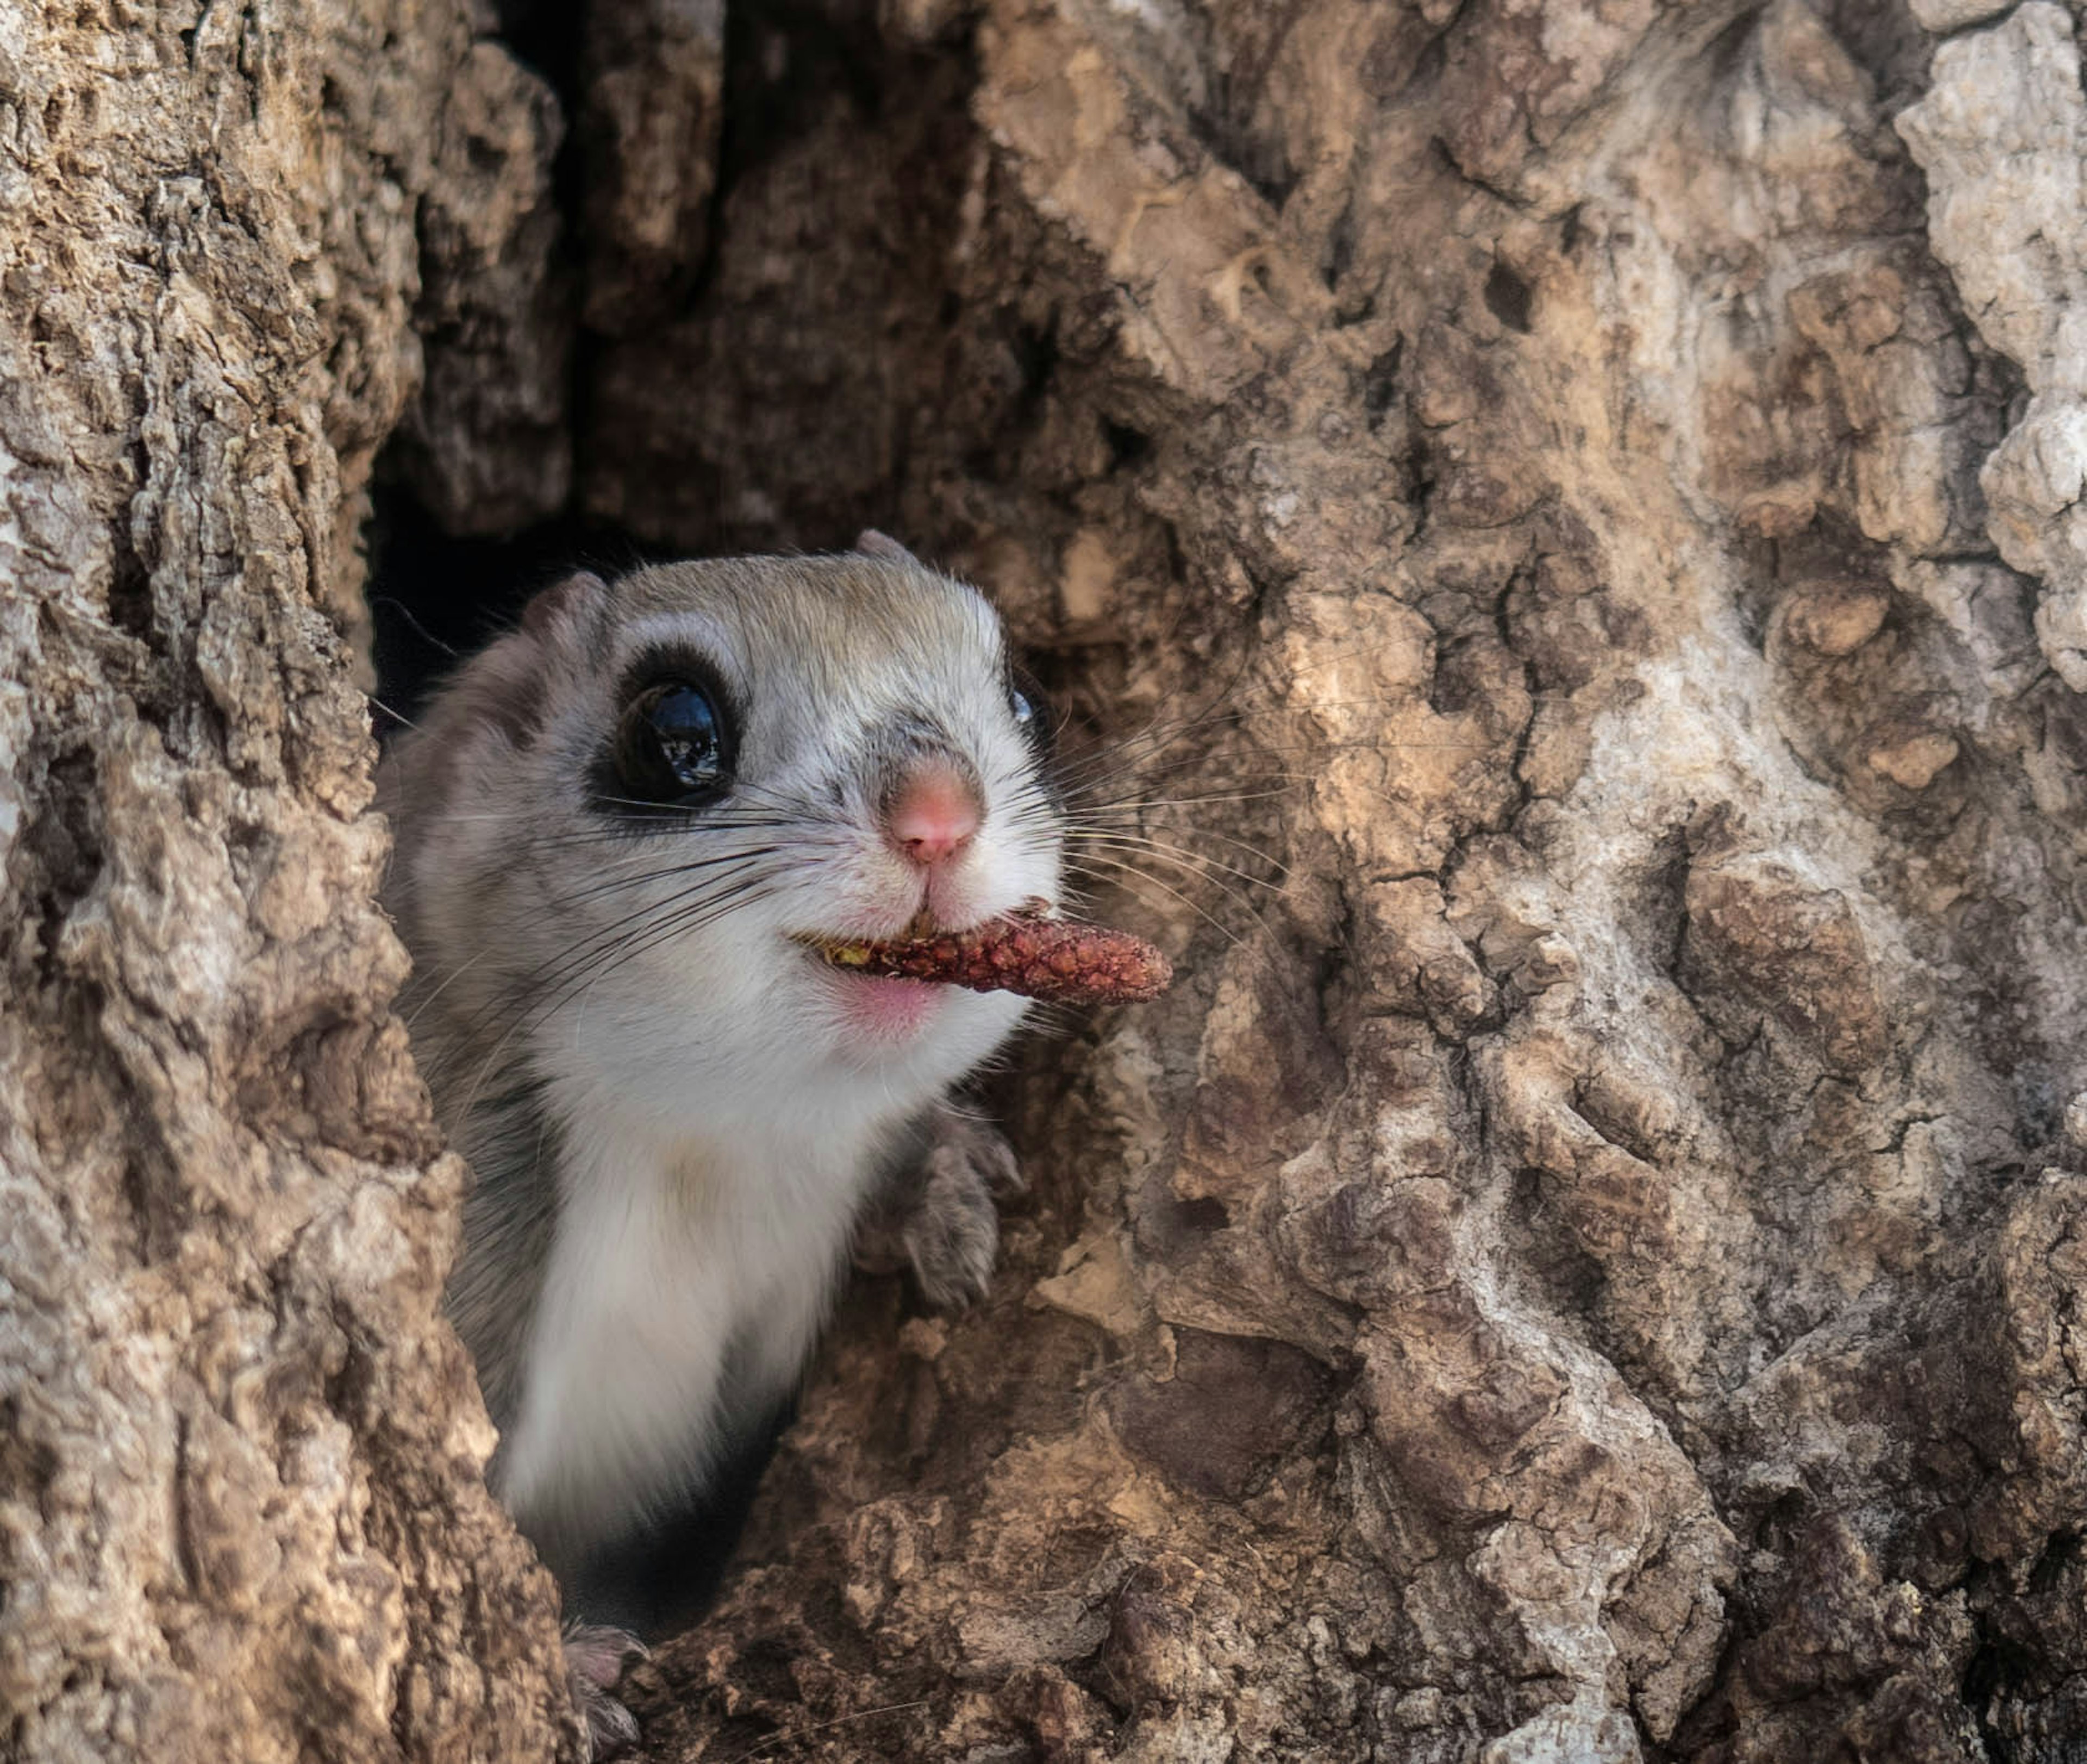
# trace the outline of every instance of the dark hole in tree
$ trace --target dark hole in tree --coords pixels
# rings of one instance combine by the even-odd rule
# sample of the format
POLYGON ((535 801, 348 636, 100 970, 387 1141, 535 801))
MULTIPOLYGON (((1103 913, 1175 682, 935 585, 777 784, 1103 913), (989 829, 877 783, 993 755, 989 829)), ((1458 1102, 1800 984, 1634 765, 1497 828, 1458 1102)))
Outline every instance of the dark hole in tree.
POLYGON ((2082 1552, 2082 1535, 2077 1529, 2063 1528, 2053 1534, 2031 1571, 2027 1585, 2032 1593, 2047 1593, 2059 1586, 2068 1570, 2080 1560, 2082 1552))
POLYGON ((506 538, 459 538, 446 535, 403 488, 395 485, 378 490, 367 535, 371 564, 366 591, 373 628, 373 662, 378 681, 374 718, 381 736, 416 717, 446 675, 514 622, 531 596, 578 568, 613 577, 649 560, 644 547, 621 529, 563 514, 506 538))
MULTIPOLYGON (((379 697, 388 710, 415 718, 446 675, 514 622, 532 594, 579 568, 612 577, 648 562, 754 545, 822 548, 844 543, 865 517, 931 556, 933 535, 905 531, 895 496, 876 509, 795 501, 757 535, 734 535, 732 511, 692 496, 676 543, 587 518, 574 500, 548 518, 509 535, 463 538, 447 533, 416 498, 405 447, 381 461, 366 538, 370 563, 367 590, 379 697)), ((810 6, 783 5, 727 11, 724 114, 706 262, 694 271, 668 324, 700 322, 706 290, 729 229, 727 198, 749 175, 810 130, 829 99, 843 103, 868 130, 886 83, 864 58, 878 42, 869 12, 851 23, 810 6)), ((659 1634, 698 1618, 722 1583, 776 1442, 774 1434, 743 1442, 700 1510, 630 1539, 622 1559, 659 1634)), ((579 12, 536 0, 501 0, 516 49, 551 80, 570 120, 579 107, 579 12)), ((1017 378, 1009 426, 1018 432, 1046 404, 1061 361, 1057 314, 1039 313, 1026 324, 1011 314, 992 315, 1006 334, 1017 378)), ((577 300, 588 202, 587 159, 576 128, 556 163, 553 192, 564 218, 561 268, 577 300)), ((572 418, 577 482, 615 471, 617 462, 589 457, 588 397, 608 343, 582 333, 577 343, 572 418)), ((1039 1034, 1016 1044, 994 1089, 1011 1093, 1029 1073, 1063 1059, 1051 1037, 1039 1034)), ((1105 434, 1114 468, 1134 467, 1150 454, 1153 438, 1130 425, 1108 424, 1105 434)), ((1049 696, 1066 701, 1090 663, 1035 657, 1049 696)), ((1189 1204, 1180 1224, 1207 1233, 1227 1223, 1215 1201, 1189 1204)), ((933 293, 945 330, 967 319, 953 294, 933 293)), ((660 455, 642 469, 699 475, 704 464, 660 455)), ((1004 475, 1009 462, 988 454, 979 475, 1004 475)), ((764 1548, 758 1536, 749 1540, 749 1560, 764 1548)))
POLYGON ((1487 278, 1483 293, 1488 309, 1504 325, 1517 333, 1526 334, 1530 331, 1532 293, 1530 285, 1505 264, 1496 262, 1487 278))
POLYGON ((1103 426, 1104 436, 1110 450, 1110 469, 1112 472, 1135 466, 1146 458, 1151 451, 1152 441, 1149 436, 1130 426, 1108 421, 1103 426))

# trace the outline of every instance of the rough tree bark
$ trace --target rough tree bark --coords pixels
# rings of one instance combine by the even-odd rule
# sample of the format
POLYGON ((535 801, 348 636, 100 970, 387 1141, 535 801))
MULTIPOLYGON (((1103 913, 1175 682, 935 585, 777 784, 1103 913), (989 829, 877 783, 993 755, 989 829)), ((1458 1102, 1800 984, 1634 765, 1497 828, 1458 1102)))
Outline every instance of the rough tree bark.
POLYGON ((30 1749, 121 1751, 138 1713, 200 1736, 225 1685, 270 1755, 527 1755, 550 1745, 544 1607, 472 1480, 483 1429, 432 1310, 452 1195, 384 1009, 398 961, 368 902, 378 851, 348 675, 359 490, 430 348, 400 468, 452 526, 486 530, 576 505, 662 548, 838 544, 871 522, 986 583, 1154 807, 1148 870, 1111 893, 1122 847, 1089 846, 1107 911, 1170 942, 1186 977, 1172 997, 1032 1046, 1004 1096, 1033 1180, 988 1305, 943 1319, 869 1282, 839 1319, 719 1612, 632 1679, 657 1758, 2059 1760, 2087 1740, 2087 1369, 2076 1322, 2087 1257, 2081 899, 2087 650, 2081 57, 2075 18, 2051 2, 1269 1, 822 0, 793 8, 593 0, 579 40, 567 253, 549 239, 548 100, 446 9, 308 5, 126 18, 135 70, 105 72, 114 15, 2 36, 9 498, 6 1100, 6 1682, 30 1749))
POLYGON ((984 1315, 903 1320, 894 1293, 866 1293, 837 1333, 723 1609, 642 1677, 664 1755, 765 1757, 2054 1759, 2087 1741, 2081 1609, 2081 680, 2080 50, 2056 6, 1223 3, 1129 8, 1008 1, 830 11, 745 56, 794 67, 789 121, 735 160, 732 77, 710 271, 678 320, 595 358, 579 471, 590 507, 688 548, 834 542, 876 518, 992 585, 1081 706, 1129 744, 1160 728, 1156 837, 1250 869, 1238 840, 1289 865, 1279 897, 1232 899, 1223 875, 1131 890, 1184 960, 1182 990, 1044 1054, 1013 1091, 1037 1190, 984 1315), (1273 801, 1220 800, 1274 773, 1295 781, 1273 801))
MULTIPOLYGON (((386 842, 369 804, 373 748, 353 663, 361 568, 356 542, 373 459, 420 381, 550 386, 528 314, 527 229, 546 204, 553 113, 543 87, 443 0, 271 0, 253 6, 111 3, 0 11, 0 1753, 161 1761, 547 1758, 577 1741, 558 1671, 551 1589, 483 1486, 491 1434, 459 1346, 437 1310, 463 1170, 439 1149, 391 999, 404 958, 373 900, 386 842)), ((514 409, 489 399, 479 415, 496 436, 514 409)), ((464 426, 455 400, 418 432, 464 426)))

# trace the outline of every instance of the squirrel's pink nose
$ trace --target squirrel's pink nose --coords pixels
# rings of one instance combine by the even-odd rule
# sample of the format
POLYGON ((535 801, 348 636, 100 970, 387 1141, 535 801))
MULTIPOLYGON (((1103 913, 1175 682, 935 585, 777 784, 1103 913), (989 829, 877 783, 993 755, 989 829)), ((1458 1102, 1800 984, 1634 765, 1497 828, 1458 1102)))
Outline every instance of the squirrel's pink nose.
POLYGON ((944 862, 967 846, 979 828, 982 809, 976 787, 968 778, 946 764, 928 761, 913 769, 889 799, 883 825, 886 842, 896 852, 924 868, 944 862))

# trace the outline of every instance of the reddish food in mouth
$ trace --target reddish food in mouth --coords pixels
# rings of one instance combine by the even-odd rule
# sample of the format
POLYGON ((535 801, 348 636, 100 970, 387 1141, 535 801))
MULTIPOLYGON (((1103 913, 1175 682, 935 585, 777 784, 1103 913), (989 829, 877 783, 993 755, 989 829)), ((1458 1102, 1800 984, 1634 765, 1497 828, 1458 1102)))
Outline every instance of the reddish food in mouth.
POLYGON ((837 969, 868 976, 914 979, 952 984, 980 991, 1005 991, 1044 1002, 1082 1003, 1143 1001, 1158 997, 1172 983, 1172 965, 1161 951, 1135 935, 1103 927, 1054 919, 1032 908, 963 931, 877 940, 850 940, 811 936, 802 940, 837 969))

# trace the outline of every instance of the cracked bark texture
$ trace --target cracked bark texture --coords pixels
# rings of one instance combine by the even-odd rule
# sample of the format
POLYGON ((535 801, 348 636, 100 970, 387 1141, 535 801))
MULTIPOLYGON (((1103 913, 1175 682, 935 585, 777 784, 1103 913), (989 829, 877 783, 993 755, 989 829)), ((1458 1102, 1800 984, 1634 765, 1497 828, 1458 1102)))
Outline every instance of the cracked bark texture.
MULTIPOLYGON (((548 185, 553 116, 540 83, 442 0, 271 0, 258 6, 89 2, 0 13, 0 1754, 12 1759, 488 1760, 572 1755, 551 1587, 483 1486, 492 1436, 462 1351, 437 1310, 463 1171, 440 1148, 391 999, 405 957, 373 901, 386 835, 369 807, 373 748, 354 670, 367 488, 374 455, 450 345, 422 301, 489 313, 544 280, 528 242, 548 185)), ((472 339, 482 371, 512 373, 535 346, 523 317, 487 318, 472 339)), ((450 402, 437 422, 492 459, 513 439, 450 402)))
POLYGON ((869 522, 990 586, 1062 693, 1132 766, 1154 839, 1252 871, 1251 849, 1288 867, 1279 893, 1090 845, 1104 910, 1167 941, 1184 976, 1172 997, 1031 1048, 1006 1094, 1031 1177, 992 1300, 961 1319, 914 1315, 897 1288, 864 1288, 837 1325, 718 1613, 633 1678, 653 1757, 1467 1760, 2057 1759, 2087 1740, 2082 1431, 2083 745, 2082 102, 2076 21, 2056 5, 1163 0, 1134 8, 1066 0, 834 3, 750 16, 728 65, 706 267, 676 318, 589 355, 578 471, 583 507, 674 549, 839 545, 869 522))
POLYGON ((1779 1761, 2059 1760, 2087 1736, 2086 1063, 2080 916, 2087 671, 2079 20, 2048 0, 809 0, 787 6, 596 0, 578 25, 567 181, 550 176, 563 110, 484 31, 436 0, 166 3, 0 20, 0 440, 6 447, 0 818, 6 860, 0 1668, 25 1756, 536 1758, 561 1742, 545 1596, 478 1484, 484 1424, 434 1306, 461 1173, 433 1152, 389 1000, 401 959, 369 904, 382 854, 352 674, 364 486, 389 432, 403 481, 452 531, 489 532, 562 509, 668 550, 839 545, 875 524, 991 588, 1164 850, 1087 845, 1099 911, 1167 942, 1184 976, 1172 996, 1032 1042, 1002 1089, 1031 1178, 989 1302, 948 1319, 869 1281, 839 1315, 717 1613, 628 1681, 655 1759, 1779 1761))

